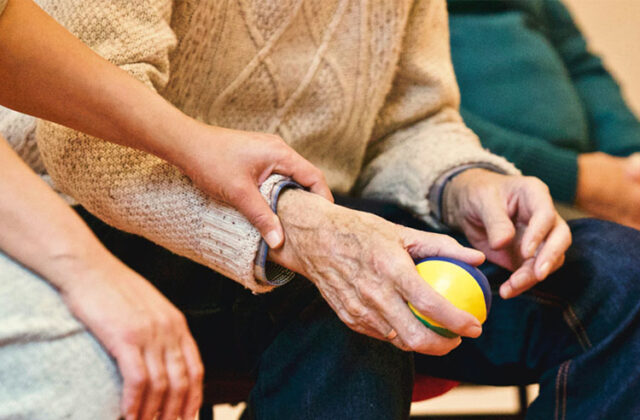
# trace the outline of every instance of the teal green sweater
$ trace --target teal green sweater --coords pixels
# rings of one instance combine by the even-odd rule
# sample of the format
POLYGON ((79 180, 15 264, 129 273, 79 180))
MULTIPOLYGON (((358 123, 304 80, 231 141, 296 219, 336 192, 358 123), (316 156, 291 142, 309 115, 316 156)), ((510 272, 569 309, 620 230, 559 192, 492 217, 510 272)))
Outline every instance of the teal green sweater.
POLYGON ((577 179, 577 154, 586 152, 599 151, 622 157, 640 151, 640 124, 622 99, 619 87, 604 67, 600 59, 587 51, 586 43, 567 10, 560 2, 549 0, 505 1, 449 0, 452 57, 462 96, 461 112, 465 121, 479 136, 486 147, 512 161, 526 174, 539 177, 548 184, 555 200, 574 202, 577 179))

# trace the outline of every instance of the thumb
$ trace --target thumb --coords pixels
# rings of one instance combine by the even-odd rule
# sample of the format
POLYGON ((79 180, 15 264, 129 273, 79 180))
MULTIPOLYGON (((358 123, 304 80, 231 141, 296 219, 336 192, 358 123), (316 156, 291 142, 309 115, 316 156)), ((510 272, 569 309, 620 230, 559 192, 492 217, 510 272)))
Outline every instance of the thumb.
POLYGON ((257 186, 252 185, 242 190, 242 194, 235 194, 236 200, 229 203, 239 211, 260 233, 271 249, 276 249, 283 245, 284 237, 283 230, 279 219, 259 192, 257 186))

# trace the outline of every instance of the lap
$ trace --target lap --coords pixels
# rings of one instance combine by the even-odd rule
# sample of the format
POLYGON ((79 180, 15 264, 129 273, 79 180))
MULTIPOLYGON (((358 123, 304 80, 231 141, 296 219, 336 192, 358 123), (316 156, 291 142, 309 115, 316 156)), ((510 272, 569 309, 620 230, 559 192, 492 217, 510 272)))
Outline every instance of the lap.
POLYGON ((95 339, 70 312, 56 290, 44 280, 0 253, 0 419, 83 419, 87 418, 115 420, 119 414, 120 379, 114 362, 95 339))

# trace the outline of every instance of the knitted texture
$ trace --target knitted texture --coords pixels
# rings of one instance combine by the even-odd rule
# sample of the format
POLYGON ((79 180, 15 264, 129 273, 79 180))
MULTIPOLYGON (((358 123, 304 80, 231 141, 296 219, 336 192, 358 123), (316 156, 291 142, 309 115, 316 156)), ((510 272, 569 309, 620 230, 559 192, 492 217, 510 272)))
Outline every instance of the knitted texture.
POLYGON ((35 130, 37 122, 37 118, 23 114, 14 111, 0 106, 0 132, 14 150, 33 171, 41 175, 47 173, 40 156, 35 137, 35 130))
POLYGON ((115 362, 100 344, 72 314, 59 294, 49 283, 24 268, 0 252, 0 419, 25 420, 114 420, 119 418, 121 379, 115 362))
MULTIPOLYGON (((476 137, 464 126, 457 111, 459 98, 449 54, 445 1, 431 0, 366 1, 362 0, 253 0, 225 1, 184 0, 40 0, 42 7, 99 53, 156 90, 189 115, 214 125, 280 134, 295 149, 323 170, 332 189, 340 193, 354 192, 395 201, 428 220, 431 213, 426 195, 438 175, 462 163, 488 162, 511 174, 517 171, 504 160, 482 150, 476 137)), ((205 197, 177 169, 154 157, 122 146, 109 144, 45 121, 38 123, 37 138, 46 167, 60 189, 69 194, 101 218, 119 228, 142 235, 178 253, 205 264, 257 291, 263 291, 253 279, 252 260, 259 238, 255 230, 234 211, 205 197)))

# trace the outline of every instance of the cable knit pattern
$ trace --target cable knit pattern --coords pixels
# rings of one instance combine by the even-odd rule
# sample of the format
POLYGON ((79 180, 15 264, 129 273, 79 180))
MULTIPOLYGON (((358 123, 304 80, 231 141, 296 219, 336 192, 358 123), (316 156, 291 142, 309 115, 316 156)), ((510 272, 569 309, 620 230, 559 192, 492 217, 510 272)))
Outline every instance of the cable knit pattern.
MULTIPOLYGON (((459 96, 449 55, 446 8, 443 0, 226 0, 216 1, 194 0, 40 0, 40 5, 96 51, 135 76, 190 115, 213 125, 279 134, 299 152, 323 170, 333 190, 343 193, 353 192, 396 201, 429 221, 431 212, 426 196, 436 177, 459 164, 487 162, 509 173, 518 172, 509 163, 483 150, 475 136, 463 125, 458 113, 459 96)), ((46 167, 58 186, 103 219, 122 229, 139 234, 217 270, 258 291, 264 290, 254 281, 251 261, 260 237, 236 212, 205 198, 180 172, 160 159, 123 147, 109 144, 47 122, 38 123, 37 139, 46 167)))

